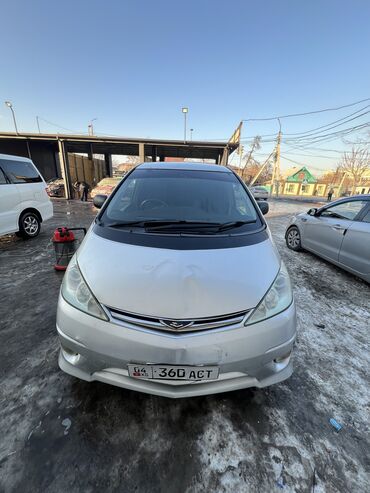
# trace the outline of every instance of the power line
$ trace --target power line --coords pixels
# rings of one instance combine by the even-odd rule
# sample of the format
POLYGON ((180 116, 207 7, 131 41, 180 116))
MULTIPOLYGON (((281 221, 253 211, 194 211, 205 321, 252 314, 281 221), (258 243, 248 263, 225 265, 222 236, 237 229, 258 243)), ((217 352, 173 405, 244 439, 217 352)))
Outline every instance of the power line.
POLYGON ((347 135, 355 131, 361 130, 370 126, 370 122, 366 122, 366 123, 356 126, 345 129, 335 132, 299 139, 285 139, 284 142, 288 144, 292 143, 300 143, 302 149, 305 148, 311 144, 315 144, 319 143, 328 142, 339 138, 345 135, 347 135))
MULTIPOLYGON (((306 166, 306 164, 293 160, 289 158, 282 154, 281 153, 281 157, 286 160, 291 162, 300 166, 306 166)), ((330 169, 326 169, 317 167, 310 165, 309 167, 316 170, 321 171, 325 171, 323 172, 330 171, 330 169)))
MULTIPOLYGON (((319 140, 326 137, 334 135, 349 133, 351 133, 351 132, 359 129, 364 128, 370 124, 370 122, 365 122, 365 123, 339 130, 339 131, 329 133, 325 133, 319 132, 316 136, 316 131, 312 134, 300 137, 289 137, 285 139, 285 142, 301 142, 319 140)), ((335 126, 331 127, 335 129, 335 126)))
MULTIPOLYGON (((303 136, 306 134, 309 134, 341 122, 346 123, 355 119, 360 118, 365 115, 369 113, 370 111, 365 112, 359 115, 357 114, 370 107, 370 104, 369 104, 339 119, 333 121, 321 126, 308 130, 300 132, 296 132, 292 133, 284 132, 284 136, 288 136, 292 135, 303 136), (355 115, 358 115, 354 118, 350 119, 349 118, 355 115)), ((361 102, 370 100, 370 98, 337 108, 319 110, 316 112, 330 111, 347 107, 355 105, 361 103, 361 102)), ((276 138, 277 133, 272 133, 270 134, 262 134, 257 136, 262 138, 269 137, 273 137, 273 139, 263 142, 274 142, 276 138)), ((247 136, 239 140, 245 142, 252 142, 256 136, 247 136)), ((283 117, 273 117, 265 119, 256 119, 242 120, 245 121, 272 120, 279 118, 285 118, 283 117)), ((228 138, 209 138, 204 140, 215 141, 227 141, 228 138)), ((285 117, 292 116, 307 115, 305 114, 317 113, 315 112, 308 112, 310 113, 305 113, 293 115, 286 115, 285 117)))
POLYGON ((338 156, 325 156, 321 155, 307 154, 297 153, 293 151, 288 151, 290 150, 286 151, 285 150, 285 154, 289 154, 297 156, 307 157, 312 158, 321 158, 334 160, 338 159, 338 156))
POLYGON ((45 119, 40 116, 38 116, 38 118, 46 123, 47 123, 58 128, 65 130, 69 132, 71 132, 75 134, 88 134, 85 132, 79 132, 62 126, 45 119))
MULTIPOLYGON (((357 114, 366 109, 370 107, 370 105, 366 105, 358 110, 337 120, 333 121, 329 123, 309 130, 300 132, 296 132, 292 133, 284 132, 284 136, 297 135, 299 136, 313 132, 317 130, 323 129, 327 127, 330 127, 335 124, 339 122, 344 122, 341 124, 344 124, 355 119, 363 116, 369 112, 369 111, 355 117, 355 118, 347 120, 350 117, 357 114)), ((262 138, 267 137, 276 137, 276 132, 271 134, 263 134, 258 136, 262 138)), ((240 140, 252 140, 256 137, 250 136, 240 140)), ((341 125, 336 125, 339 126, 341 125)))
POLYGON ((317 110, 312 111, 308 112, 291 114, 285 115, 280 115, 271 117, 261 118, 254 118, 244 119, 241 121, 268 121, 278 119, 294 117, 303 116, 314 114, 322 113, 324 112, 335 111, 356 105, 370 100, 370 98, 366 98, 352 103, 336 107, 317 110))

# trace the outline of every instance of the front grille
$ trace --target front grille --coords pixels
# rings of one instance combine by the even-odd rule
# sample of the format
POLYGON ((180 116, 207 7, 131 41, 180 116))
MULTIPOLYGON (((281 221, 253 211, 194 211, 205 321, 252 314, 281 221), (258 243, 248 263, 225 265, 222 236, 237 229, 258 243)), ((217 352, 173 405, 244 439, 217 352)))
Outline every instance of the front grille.
POLYGON ((160 318, 135 314, 123 311, 110 307, 106 307, 111 316, 112 321, 127 326, 139 327, 161 331, 166 331, 176 333, 192 332, 220 328, 236 326, 242 323, 242 322, 249 311, 244 311, 215 317, 211 317, 192 319, 182 319, 180 320, 164 318, 160 318), (176 325, 172 327, 168 324, 176 325))

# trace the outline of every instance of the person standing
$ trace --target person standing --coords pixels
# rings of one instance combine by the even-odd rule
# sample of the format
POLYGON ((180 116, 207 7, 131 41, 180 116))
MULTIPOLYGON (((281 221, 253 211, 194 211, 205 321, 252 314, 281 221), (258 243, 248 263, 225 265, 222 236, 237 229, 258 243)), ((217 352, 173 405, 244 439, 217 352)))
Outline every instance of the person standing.
POLYGON ((89 186, 86 182, 80 182, 79 190, 81 195, 81 201, 87 201, 88 196, 89 186))
POLYGON ((332 197, 334 193, 334 189, 331 187, 329 190, 327 198, 328 198, 328 202, 330 202, 332 199, 332 197))
POLYGON ((79 190, 80 190, 80 183, 81 182, 77 181, 73 184, 73 188, 75 193, 74 197, 76 197, 77 194, 77 198, 81 198, 79 190))

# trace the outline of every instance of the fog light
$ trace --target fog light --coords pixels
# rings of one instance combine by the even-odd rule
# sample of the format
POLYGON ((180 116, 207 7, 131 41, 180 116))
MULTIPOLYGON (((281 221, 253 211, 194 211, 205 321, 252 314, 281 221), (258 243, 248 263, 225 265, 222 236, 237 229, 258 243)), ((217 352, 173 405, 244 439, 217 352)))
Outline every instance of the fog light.
POLYGON ((278 364, 280 364, 284 362, 289 358, 290 358, 291 354, 291 351, 289 351, 289 352, 283 355, 284 356, 279 356, 279 357, 274 359, 274 362, 278 364))
POLYGON ((67 348, 63 346, 62 347, 62 352, 64 357, 70 364, 75 365, 77 364, 81 356, 79 353, 74 352, 67 348))

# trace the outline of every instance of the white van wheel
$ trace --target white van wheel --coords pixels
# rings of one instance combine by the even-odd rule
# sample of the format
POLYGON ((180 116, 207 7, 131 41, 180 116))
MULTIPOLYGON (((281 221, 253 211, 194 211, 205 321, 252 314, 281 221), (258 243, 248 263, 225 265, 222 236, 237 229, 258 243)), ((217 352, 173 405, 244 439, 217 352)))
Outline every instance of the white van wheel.
POLYGON ((35 237, 40 233, 41 223, 39 217, 35 213, 31 212, 25 212, 21 217, 19 223, 20 226, 19 235, 25 238, 30 238, 35 237))

